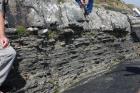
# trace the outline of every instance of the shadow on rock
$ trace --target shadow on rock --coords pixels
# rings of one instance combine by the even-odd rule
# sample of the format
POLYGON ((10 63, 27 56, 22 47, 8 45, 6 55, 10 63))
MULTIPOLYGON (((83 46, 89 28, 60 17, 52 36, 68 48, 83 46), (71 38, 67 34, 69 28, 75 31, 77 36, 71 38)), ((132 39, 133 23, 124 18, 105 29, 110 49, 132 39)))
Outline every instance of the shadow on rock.
POLYGON ((132 28, 131 36, 134 43, 135 42, 140 42, 140 31, 139 33, 140 28, 138 27, 134 28, 132 28))
POLYGON ((126 71, 131 72, 131 74, 125 74, 125 76, 137 75, 140 74, 140 67, 126 67, 126 71))
MULTIPOLYGON (((7 93, 17 93, 15 92, 23 88, 24 88, 24 87, 26 83, 27 82, 23 79, 25 78, 21 78, 23 77, 21 76, 19 70, 18 72, 19 63, 17 63, 21 61, 21 59, 16 59, 16 60, 12 69, 11 70, 11 71, 8 76, 6 80, 3 85, 2 84, 1 90, 7 93)), ((24 93, 24 91, 20 91, 20 93, 24 93)))

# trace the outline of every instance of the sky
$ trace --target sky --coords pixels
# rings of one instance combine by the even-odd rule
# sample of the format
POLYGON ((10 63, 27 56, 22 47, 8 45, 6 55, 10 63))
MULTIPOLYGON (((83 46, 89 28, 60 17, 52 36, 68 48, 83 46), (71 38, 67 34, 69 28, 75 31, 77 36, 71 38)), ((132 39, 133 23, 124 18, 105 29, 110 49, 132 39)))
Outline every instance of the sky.
POLYGON ((127 3, 134 4, 138 6, 140 6, 140 0, 122 0, 125 1, 127 3))

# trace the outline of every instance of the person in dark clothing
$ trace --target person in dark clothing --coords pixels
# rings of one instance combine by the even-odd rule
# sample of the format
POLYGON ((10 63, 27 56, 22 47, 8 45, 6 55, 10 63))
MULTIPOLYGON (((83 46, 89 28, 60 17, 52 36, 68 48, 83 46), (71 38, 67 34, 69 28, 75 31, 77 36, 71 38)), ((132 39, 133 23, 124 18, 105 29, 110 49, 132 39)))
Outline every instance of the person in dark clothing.
POLYGON ((90 14, 92 12, 93 8, 93 4, 94 0, 74 0, 79 4, 80 8, 84 8, 84 15, 86 16, 90 14))

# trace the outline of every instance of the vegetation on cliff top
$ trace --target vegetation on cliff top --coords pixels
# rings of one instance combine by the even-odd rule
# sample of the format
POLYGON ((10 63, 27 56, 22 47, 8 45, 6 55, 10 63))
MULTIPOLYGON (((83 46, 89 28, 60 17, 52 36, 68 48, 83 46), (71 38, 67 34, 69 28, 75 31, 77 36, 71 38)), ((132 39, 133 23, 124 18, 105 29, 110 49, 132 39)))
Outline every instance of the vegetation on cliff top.
POLYGON ((98 5, 103 6, 106 8, 113 10, 132 10, 130 9, 134 6, 130 4, 126 4, 123 0, 95 0, 95 5, 96 5, 100 6, 98 5))
MULTIPOLYGON (((122 0, 94 0, 95 3, 94 4, 95 7, 101 7, 102 6, 106 8, 106 9, 118 11, 126 10, 130 10, 135 6, 132 4, 127 4, 122 0)), ((62 2, 63 4, 64 0, 57 0, 58 2, 62 2)), ((69 0, 65 0, 67 1, 69 0)))

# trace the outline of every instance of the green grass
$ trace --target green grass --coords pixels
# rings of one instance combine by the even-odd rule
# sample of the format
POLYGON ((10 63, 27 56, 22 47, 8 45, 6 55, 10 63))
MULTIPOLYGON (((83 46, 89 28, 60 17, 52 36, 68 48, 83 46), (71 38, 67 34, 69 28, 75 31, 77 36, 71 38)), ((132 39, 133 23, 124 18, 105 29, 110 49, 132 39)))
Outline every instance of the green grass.
POLYGON ((57 0, 58 3, 62 2, 63 3, 66 1, 64 0, 57 0))
POLYGON ((16 32, 19 36, 25 35, 27 32, 25 27, 23 26, 17 26, 16 29, 17 29, 16 32))
POLYGON ((122 0, 95 0, 95 4, 98 4, 103 5, 109 8, 111 9, 109 10, 114 10, 115 12, 116 8, 118 10, 130 10, 131 6, 130 8, 130 5, 125 4, 122 0))
POLYGON ((48 38, 51 39, 56 39, 58 37, 58 33, 55 31, 48 31, 48 38))

